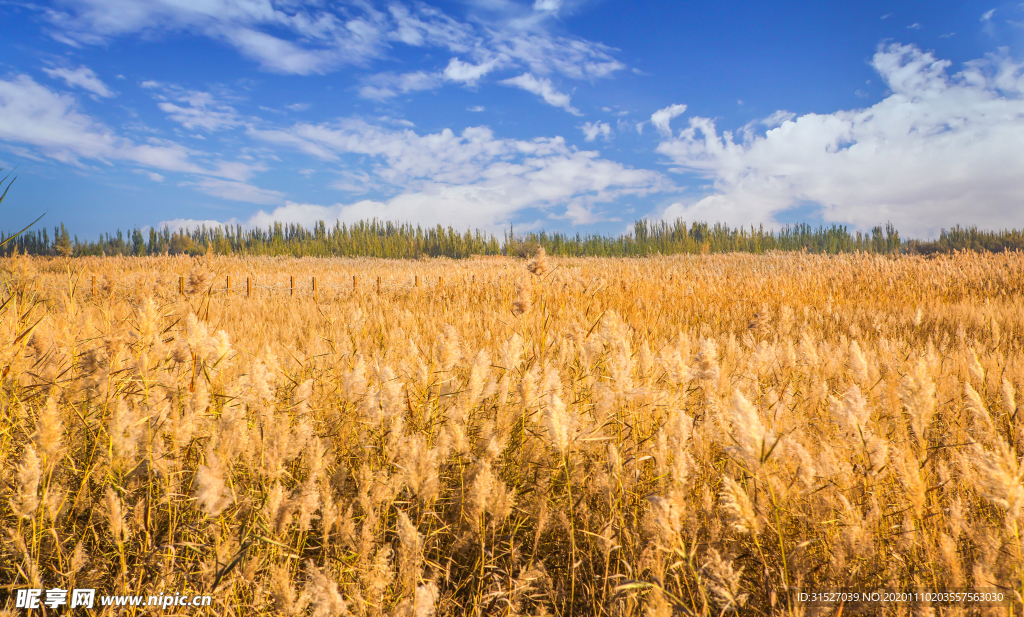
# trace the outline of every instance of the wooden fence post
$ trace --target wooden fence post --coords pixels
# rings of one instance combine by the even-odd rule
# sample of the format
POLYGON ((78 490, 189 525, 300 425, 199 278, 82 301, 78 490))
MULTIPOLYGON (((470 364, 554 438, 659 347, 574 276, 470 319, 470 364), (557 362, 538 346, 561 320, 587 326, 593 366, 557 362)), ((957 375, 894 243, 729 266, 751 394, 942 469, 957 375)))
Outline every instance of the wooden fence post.
POLYGON ((420 276, 416 275, 414 277, 414 285, 415 287, 419 287, 419 277, 420 276))
POLYGON ((318 298, 316 281, 316 277, 312 277, 312 284, 313 296, 315 302, 318 298))
POLYGON ((294 276, 290 276, 290 295, 294 297, 294 276))
POLYGON ((439 287, 442 286, 443 286, 443 278, 444 277, 440 276, 438 278, 438 283, 439 287))
POLYGON ((379 276, 377 276, 377 290, 379 293, 381 286, 381 277, 379 276))
POLYGON ((92 275, 91 280, 91 286, 92 296, 95 297, 96 293, 96 277, 92 275))
POLYGON ((250 277, 246 277, 246 297, 249 298, 251 297, 251 281, 250 277))
POLYGON ((179 276, 179 294, 184 295, 184 278, 183 276, 179 276))
POLYGON ((357 286, 358 282, 358 277, 357 275, 353 275, 353 289, 355 290, 357 286))
POLYGON ((226 294, 229 295, 231 294, 231 277, 227 275, 226 280, 226 294))

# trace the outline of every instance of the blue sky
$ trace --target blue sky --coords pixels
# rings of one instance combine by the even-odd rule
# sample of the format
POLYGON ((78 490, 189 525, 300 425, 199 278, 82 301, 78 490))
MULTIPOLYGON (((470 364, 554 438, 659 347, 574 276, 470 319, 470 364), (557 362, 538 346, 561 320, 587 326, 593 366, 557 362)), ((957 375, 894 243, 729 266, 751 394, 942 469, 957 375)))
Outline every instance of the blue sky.
POLYGON ((45 210, 47 226, 64 222, 80 237, 133 227, 226 223, 252 225, 375 218, 497 230, 511 223, 522 229, 618 233, 638 218, 719 221, 733 224, 840 223, 863 229, 891 220, 905 235, 927 237, 955 224, 1024 228, 1024 2, 673 2, 468 0, 443 2, 335 2, 292 0, 65 0, 52 3, 0 1, 0 167, 17 167, 18 180, 3 205, 4 227, 14 230, 45 210))

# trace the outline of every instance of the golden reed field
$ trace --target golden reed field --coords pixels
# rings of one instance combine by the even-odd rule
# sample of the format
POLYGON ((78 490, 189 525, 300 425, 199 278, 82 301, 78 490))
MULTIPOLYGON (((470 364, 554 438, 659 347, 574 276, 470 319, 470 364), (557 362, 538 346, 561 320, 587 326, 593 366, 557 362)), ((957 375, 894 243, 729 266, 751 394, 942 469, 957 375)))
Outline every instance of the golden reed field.
MULTIPOLYGON (((620 615, 1019 614, 1024 583, 1024 420, 1018 406, 1024 386, 1024 254, 963 254, 937 258, 777 253, 614 259, 427 259, 416 261, 190 257, 4 259, 0 316, 0 528, 0 581, 7 592, 22 588, 95 588, 99 594, 212 594, 211 609, 97 609, 93 614, 342 615, 620 615), (923 601, 820 605, 800 593, 997 590, 1007 598, 1001 605, 923 601)), ((5 614, 23 615, 10 599, 5 614)))

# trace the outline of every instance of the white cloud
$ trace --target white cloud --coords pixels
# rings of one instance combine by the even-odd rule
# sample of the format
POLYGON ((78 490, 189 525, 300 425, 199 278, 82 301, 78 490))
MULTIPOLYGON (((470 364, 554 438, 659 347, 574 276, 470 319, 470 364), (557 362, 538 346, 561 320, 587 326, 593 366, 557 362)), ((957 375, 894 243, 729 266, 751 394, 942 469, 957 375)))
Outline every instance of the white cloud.
POLYGON ((242 119, 233 107, 219 102, 209 93, 196 91, 185 91, 174 88, 167 88, 167 97, 161 95, 157 98, 171 98, 187 106, 183 106, 165 101, 158 104, 158 108, 167 114, 170 119, 181 124, 187 129, 192 130, 198 128, 211 132, 235 127, 242 124, 242 119))
POLYGON ((652 171, 632 169, 602 158, 595 152, 574 150, 559 137, 527 141, 496 138, 487 127, 470 127, 458 135, 450 130, 421 135, 412 130, 391 129, 357 120, 347 120, 329 125, 297 124, 288 130, 268 131, 249 130, 253 137, 280 144, 286 144, 326 160, 338 160, 347 155, 369 156, 374 161, 367 177, 345 176, 337 188, 356 191, 375 184, 392 186, 401 193, 386 200, 365 200, 353 203, 311 207, 291 203, 264 216, 277 220, 294 220, 287 217, 311 216, 307 223, 322 218, 350 220, 373 217, 427 223, 459 221, 479 228, 498 229, 523 208, 538 208, 552 215, 580 220, 599 217, 599 206, 627 195, 645 195, 674 189, 662 175, 652 171))
POLYGON ((922 27, 920 23, 915 22, 907 26, 908 29, 917 30, 921 29, 922 27))
POLYGON ((473 64, 460 61, 457 57, 450 59, 449 63, 443 73, 445 79, 451 81, 463 82, 469 84, 474 84, 481 78, 498 67, 499 61, 494 59, 478 64, 473 64))
POLYGON ((374 75, 367 79, 365 84, 359 90, 359 94, 364 98, 376 100, 383 100, 407 93, 434 89, 440 86, 442 81, 440 75, 420 71, 401 74, 385 73, 374 75))
POLYGON ((297 3, 243 2, 176 2, 172 0, 70 0, 62 4, 67 10, 48 10, 47 17, 56 30, 53 35, 63 41, 78 44, 99 44, 111 38, 130 34, 184 31, 226 42, 270 71, 297 74, 323 73, 347 64, 359 64, 370 58, 380 57, 386 48, 387 32, 395 27, 387 15, 367 6, 360 12, 353 10, 336 13, 297 3), (294 41, 276 36, 286 34, 296 37, 294 41))
POLYGON ((308 103, 296 103, 294 104, 285 105, 285 109, 296 112, 308 110, 312 106, 308 103))
POLYGON ((593 142, 599 136, 606 140, 609 140, 611 135, 611 126, 607 123, 597 121, 599 122, 586 122, 580 127, 584 135, 585 142, 593 142))
POLYGON ((562 5, 562 0, 535 0, 534 6, 534 10, 543 11, 558 12, 562 5))
POLYGON ((485 111, 485 107, 481 106, 473 106, 468 108, 467 107, 467 111, 477 113, 485 111))
POLYGON ((233 226, 240 221, 234 218, 223 222, 210 219, 203 220, 199 219, 179 219, 161 221, 155 228, 160 229, 168 228, 169 230, 174 231, 189 229, 197 229, 205 226, 207 229, 216 228, 225 225, 233 226))
POLYGON ((79 111, 76 100, 70 95, 57 93, 37 83, 26 75, 20 75, 10 81, 0 80, 0 140, 32 146, 46 156, 63 162, 76 163, 82 158, 104 161, 111 159, 131 161, 160 169, 201 173, 207 171, 189 160, 191 151, 177 144, 138 144, 117 135, 105 126, 79 111))
POLYGON ((506 79, 499 82, 499 84, 517 87, 539 96, 548 104, 562 109, 574 115, 582 115, 577 109, 571 106, 571 99, 569 95, 557 91, 549 79, 545 78, 538 79, 531 74, 527 73, 517 77, 506 79))
POLYGON ((665 217, 729 222, 733 224, 770 223, 783 211, 802 204, 819 204, 825 222, 851 223, 862 230, 889 220, 906 235, 933 236, 941 228, 963 223, 987 228, 1024 227, 1024 208, 1019 207, 1024 190, 1024 159, 1018 155, 1024 139, 1024 66, 1003 53, 967 63, 962 71, 951 76, 946 72, 951 64, 913 46, 891 45, 876 52, 872 64, 893 94, 869 108, 824 114, 808 114, 787 120, 764 134, 736 142, 730 131, 719 132, 711 119, 694 117, 677 136, 665 139, 657 148, 681 169, 712 180, 714 193, 691 203, 678 203, 665 210, 665 217))
POLYGON ((157 173, 139 169, 134 169, 134 173, 145 175, 153 181, 158 182, 163 182, 166 178, 162 175, 157 173))
POLYGON ((993 16, 996 10, 996 9, 993 8, 985 12, 981 17, 980 21, 986 21, 990 20, 993 16))
POLYGON ((101 97, 113 97, 114 93, 101 81, 91 69, 82 66, 77 69, 59 68, 53 69, 45 68, 41 69, 52 78, 57 79, 61 79, 69 86, 76 86, 93 93, 101 97))
MULTIPOLYGON (((546 101, 568 99, 544 81, 553 73, 575 81, 607 78, 626 66, 614 58, 614 49, 580 38, 553 35, 549 26, 563 8, 561 0, 540 0, 534 10, 508 2, 501 5, 497 20, 475 16, 464 22, 455 20, 438 9, 422 3, 391 2, 384 10, 369 2, 334 4, 311 0, 220 0, 209 2, 181 2, 177 0, 64 0, 59 8, 46 11, 53 38, 75 46, 101 44, 114 37, 184 32, 224 42, 268 71, 299 75, 324 74, 346 66, 363 66, 388 57, 394 44, 441 49, 452 55, 442 71, 443 80, 472 86, 493 71, 525 72, 546 86, 546 101)), ((360 91, 367 98, 386 99, 397 94, 439 87, 440 81, 429 72, 379 78, 385 83, 367 82, 360 91)))
POLYGON ((572 79, 582 80, 608 77, 625 68, 624 64, 614 59, 611 49, 598 43, 577 39, 551 36, 545 32, 533 33, 519 31, 498 32, 493 35, 493 40, 488 43, 491 53, 501 60, 507 59, 509 64, 527 66, 532 74, 545 75, 555 72, 572 79))
POLYGON ((215 197, 237 201, 265 205, 280 204, 283 200, 284 194, 277 191, 260 188, 244 182, 211 178, 203 178, 194 182, 183 182, 179 185, 195 187, 202 192, 215 197))
MULTIPOLYGON (((651 122, 661 135, 670 137, 671 133, 670 123, 671 119, 684 113, 687 108, 687 105, 678 104, 674 104, 666 108, 661 109, 653 113, 651 117, 651 122)), ((638 125, 638 131, 642 129, 638 125)))
POLYGON ((73 95, 55 92, 37 83, 30 76, 20 75, 11 80, 0 80, 0 142, 5 142, 8 149, 27 148, 28 154, 36 153, 61 162, 82 166, 82 158, 109 164, 113 161, 125 161, 162 171, 187 173, 239 181, 244 181, 263 166, 243 162, 210 160, 204 154, 171 141, 152 138, 143 144, 119 135, 102 123, 81 112, 73 95))

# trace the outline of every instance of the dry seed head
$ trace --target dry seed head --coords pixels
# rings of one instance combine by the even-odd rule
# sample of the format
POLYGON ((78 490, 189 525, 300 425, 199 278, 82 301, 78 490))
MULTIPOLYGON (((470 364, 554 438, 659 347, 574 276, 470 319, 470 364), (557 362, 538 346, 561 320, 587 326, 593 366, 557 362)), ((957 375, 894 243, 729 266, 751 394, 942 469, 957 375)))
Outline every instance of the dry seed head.
POLYGON ((733 394, 732 404, 730 408, 732 425, 732 437, 741 450, 748 465, 762 462, 776 442, 773 434, 765 429, 756 407, 737 390, 733 394))
POLYGON ((439 453, 437 448, 428 448, 426 435, 418 433, 407 437, 402 449, 401 467, 404 471, 403 479, 411 491, 424 502, 430 502, 437 494, 439 488, 437 467, 439 460, 439 453))
POLYGON ((311 578, 304 589, 312 608, 312 616, 317 617, 335 617, 348 614, 347 604, 339 591, 337 583, 317 567, 310 559, 307 563, 307 570, 311 578))
POLYGON ((757 534, 760 530, 760 521, 746 492, 741 485, 725 475, 722 484, 722 489, 719 495, 719 503, 725 513, 731 528, 742 534, 757 534))
POLYGON ((972 447, 973 455, 966 462, 976 470, 976 486, 985 498, 1007 511, 1011 520, 1019 517, 1024 506, 1024 485, 1022 481, 1024 475, 1014 455, 1001 439, 995 451, 986 450, 977 442, 972 447))
POLYGON ((438 361, 444 371, 451 371, 457 363, 463 359, 464 355, 460 342, 458 332, 451 324, 445 326, 444 331, 444 335, 438 343, 438 361))
POLYGON ((537 249, 536 258, 528 264, 528 270, 533 274, 537 276, 543 276, 548 273, 551 269, 548 263, 545 250, 542 245, 537 249))
POLYGON ((561 398, 553 393, 544 398, 544 417, 548 438, 555 450, 564 456, 568 451, 576 426, 576 419, 568 411, 561 398))
POLYGON ((1005 378, 1002 381, 1001 395, 1003 410, 1008 417, 1012 417, 1017 413, 1017 409, 1015 401, 1015 392, 1014 387, 1010 381, 1005 378))
POLYGON ((985 371, 982 366, 975 350, 971 348, 967 360, 968 369, 973 380, 979 384, 984 384, 985 376, 985 371))
POLYGON ((423 540, 416 527, 405 513, 399 509, 397 519, 398 534, 400 542, 399 549, 399 570, 401 577, 401 581, 404 587, 403 591, 407 593, 415 589, 420 578, 423 560, 422 556, 423 540))
POLYGON ((915 364, 913 369, 902 379, 898 394, 900 399, 905 406, 909 415, 911 427, 918 442, 921 447, 926 443, 926 432, 934 416, 936 403, 935 398, 936 387, 931 377, 928 363, 922 358, 915 364))
POLYGON ((672 501, 657 495, 648 498, 659 541, 665 550, 670 550, 678 544, 678 535, 680 528, 681 513, 672 501))
POLYGON ((437 586, 432 580, 428 582, 417 586, 415 594, 412 617, 432 617, 435 612, 437 603, 440 596, 440 592, 437 586))
POLYGON ((851 371, 856 381, 861 384, 866 386, 870 379, 868 364, 866 359, 857 341, 853 340, 850 344, 849 355, 849 363, 851 371))
POLYGON ((62 443, 63 433, 63 426, 58 407, 56 394, 52 391, 48 396, 45 403, 39 413, 36 429, 32 439, 49 466, 55 464, 65 450, 62 443))
POLYGON ((209 347, 212 352, 211 360, 216 363, 227 357, 231 350, 230 336, 225 331, 221 330, 209 339, 209 347))
POLYGON ((10 501, 10 506, 15 515, 21 518, 29 518, 33 516, 39 505, 38 493, 41 476, 41 468, 39 459, 34 446, 30 443, 26 447, 17 471, 17 479, 18 491, 16 499, 10 501))
POLYGON ((712 548, 708 551, 707 560, 701 570, 705 574, 714 599, 721 609, 723 614, 730 610, 737 611, 744 606, 748 597, 747 593, 741 593, 741 580, 744 568, 735 569, 731 560, 723 557, 716 549, 712 548))
POLYGON ((855 442, 859 442, 862 435, 866 434, 870 415, 870 411, 865 398, 857 385, 853 385, 844 394, 841 400, 829 395, 830 410, 833 421, 845 430, 847 436, 855 442))
POLYGON ((212 451, 208 451, 205 464, 200 465, 196 475, 196 497, 208 517, 217 517, 230 504, 232 499, 225 486, 225 467, 220 457, 212 451))
POLYGON ((104 513, 107 519, 110 531, 115 541, 120 544, 126 540, 126 531, 123 512, 122 501, 112 487, 108 486, 105 491, 104 502, 105 509, 104 513))
POLYGON ((70 561, 70 570, 71 574, 77 574, 89 561, 89 556, 81 539, 76 545, 70 561))
POLYGON ((524 315, 530 312, 532 305, 531 295, 529 290, 525 285, 519 284, 516 287, 516 298, 513 304, 513 313, 516 315, 524 315))
POLYGON ((964 382, 964 392, 965 404, 967 408, 971 413, 972 423, 976 430, 977 436, 987 440, 998 437, 996 426, 983 400, 979 394, 969 383, 964 382))
POLYGON ((188 276, 186 291, 189 295, 195 295, 206 291, 207 274, 199 269, 193 269, 188 276))
POLYGON ((719 376, 718 353, 717 346, 714 340, 705 338, 701 343, 701 349, 696 358, 696 372, 695 377, 698 379, 717 383, 719 376))

